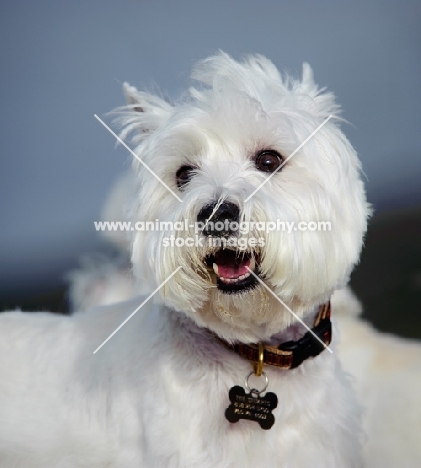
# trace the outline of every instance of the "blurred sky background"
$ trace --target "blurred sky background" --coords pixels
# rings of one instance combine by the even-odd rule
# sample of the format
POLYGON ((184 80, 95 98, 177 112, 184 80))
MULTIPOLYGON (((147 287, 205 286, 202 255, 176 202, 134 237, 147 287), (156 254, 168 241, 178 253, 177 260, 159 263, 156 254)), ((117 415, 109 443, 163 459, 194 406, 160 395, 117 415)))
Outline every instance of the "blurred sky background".
POLYGON ((158 86, 173 99, 188 85, 189 72, 194 62, 221 49, 238 58, 247 53, 260 53, 267 56, 281 69, 299 75, 303 61, 311 63, 318 84, 334 91, 344 110, 343 115, 351 124, 344 127, 345 133, 359 153, 367 179, 368 197, 378 212, 421 206, 421 2, 417 0, 292 1, 274 0, 129 0, 49 1, 13 0, 0 5, 1 120, 0 127, 0 293, 3 297, 51 288, 63 284, 63 273, 76 265, 80 255, 100 247, 93 221, 98 220, 105 197, 118 175, 130 165, 131 157, 123 147, 116 148, 114 138, 93 118, 96 113, 110 123, 107 112, 124 103, 120 85, 126 80, 140 88, 158 86))

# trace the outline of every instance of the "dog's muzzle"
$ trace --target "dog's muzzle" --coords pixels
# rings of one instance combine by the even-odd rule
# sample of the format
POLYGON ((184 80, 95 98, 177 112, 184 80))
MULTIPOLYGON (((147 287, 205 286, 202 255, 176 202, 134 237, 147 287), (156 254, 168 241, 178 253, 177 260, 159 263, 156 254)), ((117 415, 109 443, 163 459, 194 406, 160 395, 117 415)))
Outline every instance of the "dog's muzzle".
POLYGON ((254 288, 257 284, 255 274, 257 262, 255 252, 246 250, 240 250, 234 247, 230 246, 229 241, 238 237, 239 231, 239 223, 240 211, 238 206, 230 202, 223 202, 219 207, 216 203, 206 205, 201 209, 197 217, 197 221, 202 224, 203 228, 202 233, 208 240, 213 240, 220 241, 214 243, 215 247, 214 251, 206 256, 205 261, 207 267, 216 277, 217 286, 219 290, 230 294, 243 292, 254 288), (221 242, 226 240, 229 242, 221 242))

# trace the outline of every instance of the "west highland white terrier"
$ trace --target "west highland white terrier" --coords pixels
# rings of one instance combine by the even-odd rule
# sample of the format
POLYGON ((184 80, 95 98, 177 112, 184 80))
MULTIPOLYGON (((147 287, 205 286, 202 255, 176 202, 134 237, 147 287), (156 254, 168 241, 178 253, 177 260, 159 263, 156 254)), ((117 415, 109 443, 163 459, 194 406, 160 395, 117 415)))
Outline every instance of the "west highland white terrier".
POLYGON ((339 108, 332 95, 316 87, 310 67, 304 64, 302 80, 281 75, 271 61, 256 55, 238 63, 222 52, 199 63, 191 73, 195 84, 177 105, 127 85, 125 89, 130 105, 121 111, 122 138, 133 137, 138 188, 131 208, 132 234, 132 259, 135 275, 151 291, 151 295, 65 317, 51 314, 4 313, 0 318, 0 467, 109 467, 122 468, 147 467, 361 467, 360 409, 337 355, 337 336, 331 328, 329 301, 334 291, 346 285, 352 268, 358 260, 370 210, 366 202, 357 155, 339 127, 339 108))

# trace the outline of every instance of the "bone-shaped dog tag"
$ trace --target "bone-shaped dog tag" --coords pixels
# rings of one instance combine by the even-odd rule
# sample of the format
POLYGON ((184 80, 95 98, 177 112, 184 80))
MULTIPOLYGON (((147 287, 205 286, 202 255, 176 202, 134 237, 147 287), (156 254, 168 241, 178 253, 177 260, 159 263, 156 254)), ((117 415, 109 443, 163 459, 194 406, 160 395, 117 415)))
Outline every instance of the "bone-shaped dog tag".
POLYGON ((275 418, 271 411, 277 407, 278 400, 276 394, 272 392, 266 393, 264 397, 260 396, 259 392, 252 390, 248 393, 240 386, 233 386, 229 392, 229 396, 231 403, 225 412, 225 416, 229 422, 234 423, 238 422, 241 419, 246 419, 258 422, 261 428, 267 430, 271 428, 275 422, 275 418))

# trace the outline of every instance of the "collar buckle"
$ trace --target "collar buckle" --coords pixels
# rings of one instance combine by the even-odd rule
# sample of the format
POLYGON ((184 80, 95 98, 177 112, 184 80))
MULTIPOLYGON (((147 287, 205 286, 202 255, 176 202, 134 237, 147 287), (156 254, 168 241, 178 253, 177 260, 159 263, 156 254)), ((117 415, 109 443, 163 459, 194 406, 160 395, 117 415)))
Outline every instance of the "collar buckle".
POLYGON ((323 344, 313 335, 316 334, 326 345, 330 343, 331 329, 331 323, 330 319, 326 317, 320 321, 318 325, 312 329, 313 333, 308 332, 300 339, 296 341, 288 341, 279 345, 278 349, 282 351, 288 351, 292 352, 293 358, 291 368, 295 368, 302 364, 307 358, 319 355, 324 349, 323 344))

